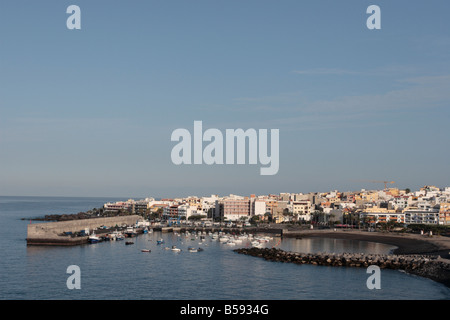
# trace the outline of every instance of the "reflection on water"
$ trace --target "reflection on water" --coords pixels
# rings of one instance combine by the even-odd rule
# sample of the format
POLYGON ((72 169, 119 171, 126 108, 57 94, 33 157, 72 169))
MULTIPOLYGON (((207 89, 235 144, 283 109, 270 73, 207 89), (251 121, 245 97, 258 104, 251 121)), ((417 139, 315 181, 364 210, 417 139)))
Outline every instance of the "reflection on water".
POLYGON ((326 252, 329 253, 341 253, 345 252, 352 253, 361 253, 384 254, 390 253, 398 247, 390 245, 372 242, 352 240, 325 238, 310 238, 294 239, 283 239, 281 243, 277 248, 289 251, 305 253, 326 252))

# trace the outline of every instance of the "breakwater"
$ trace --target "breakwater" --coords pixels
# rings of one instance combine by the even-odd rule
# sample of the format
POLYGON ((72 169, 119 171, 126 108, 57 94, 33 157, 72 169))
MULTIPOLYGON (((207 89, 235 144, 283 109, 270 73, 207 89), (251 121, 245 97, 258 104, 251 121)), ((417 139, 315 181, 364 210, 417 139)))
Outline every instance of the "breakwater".
POLYGON ((261 258, 270 261, 301 264, 308 264, 324 266, 349 267, 362 267, 366 268, 371 265, 375 265, 383 269, 403 270, 407 273, 425 277, 444 284, 450 288, 450 263, 436 256, 418 255, 398 255, 390 254, 386 255, 378 254, 346 253, 305 253, 289 252, 274 248, 240 248, 234 250, 235 252, 261 258))
POLYGON ((72 237, 63 234, 70 232, 75 232, 86 229, 92 230, 104 226, 111 227, 123 225, 135 225, 142 217, 133 214, 132 216, 123 216, 104 218, 98 218, 75 220, 60 222, 32 223, 27 225, 27 245, 77 245, 87 243, 88 239, 88 236, 76 237, 72 237))

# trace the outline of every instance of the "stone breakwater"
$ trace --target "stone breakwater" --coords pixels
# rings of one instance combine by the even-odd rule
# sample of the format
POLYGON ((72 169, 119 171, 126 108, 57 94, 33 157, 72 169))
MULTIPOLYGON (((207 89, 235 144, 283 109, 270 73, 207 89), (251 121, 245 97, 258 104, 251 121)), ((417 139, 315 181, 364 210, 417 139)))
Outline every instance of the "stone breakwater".
POLYGON ((235 252, 265 259, 269 261, 327 266, 356 267, 361 267, 366 268, 371 265, 375 265, 383 269, 403 270, 407 273, 425 277, 444 284, 450 288, 450 264, 446 261, 441 260, 439 257, 422 255, 398 255, 390 254, 386 255, 378 254, 346 253, 305 253, 289 252, 274 248, 241 248, 234 250, 235 252))

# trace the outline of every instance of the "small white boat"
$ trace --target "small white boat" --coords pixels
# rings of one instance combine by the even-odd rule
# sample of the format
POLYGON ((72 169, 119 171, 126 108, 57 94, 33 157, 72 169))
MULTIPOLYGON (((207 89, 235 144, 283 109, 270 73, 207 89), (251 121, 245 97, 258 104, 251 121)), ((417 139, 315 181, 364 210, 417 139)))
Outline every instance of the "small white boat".
POLYGON ((227 243, 226 241, 226 245, 236 246, 235 245, 237 244, 232 241, 228 241, 227 243))
POLYGON ((88 241, 91 243, 96 243, 101 241, 100 237, 99 237, 93 233, 93 234, 89 236, 88 241))
POLYGON ((258 241, 252 241, 251 243, 253 247, 263 248, 261 247, 263 247, 262 243, 261 243, 258 241))
POLYGON ((142 249, 141 252, 151 252, 151 250, 149 249, 142 249))
POLYGON ((125 233, 127 236, 128 237, 135 237, 137 234, 135 228, 131 227, 127 227, 127 228, 125 232, 125 233))
POLYGON ((177 251, 178 252, 182 250, 176 247, 177 246, 172 246, 171 250, 173 251, 177 251))

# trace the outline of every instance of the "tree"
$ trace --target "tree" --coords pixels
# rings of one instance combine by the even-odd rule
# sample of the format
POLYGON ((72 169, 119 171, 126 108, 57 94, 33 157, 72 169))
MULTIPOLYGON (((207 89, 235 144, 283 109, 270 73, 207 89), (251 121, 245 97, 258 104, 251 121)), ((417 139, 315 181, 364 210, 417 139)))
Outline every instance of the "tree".
POLYGON ((161 219, 163 214, 163 210, 164 212, 163 208, 158 208, 156 212, 157 215, 159 219, 161 219))
POLYGON ((272 216, 270 212, 266 212, 264 215, 265 219, 269 220, 268 221, 268 222, 272 222, 272 216))
POLYGON ((197 221, 203 219, 201 218, 206 218, 206 216, 204 215, 193 215, 189 216, 188 220, 195 220, 197 221))
POLYGON ((255 224, 260 221, 260 219, 259 215, 256 215, 250 218, 250 222, 251 224, 255 224))
POLYGON ((331 225, 333 225, 337 222, 333 219, 337 216, 334 214, 329 214, 328 224, 331 225))

